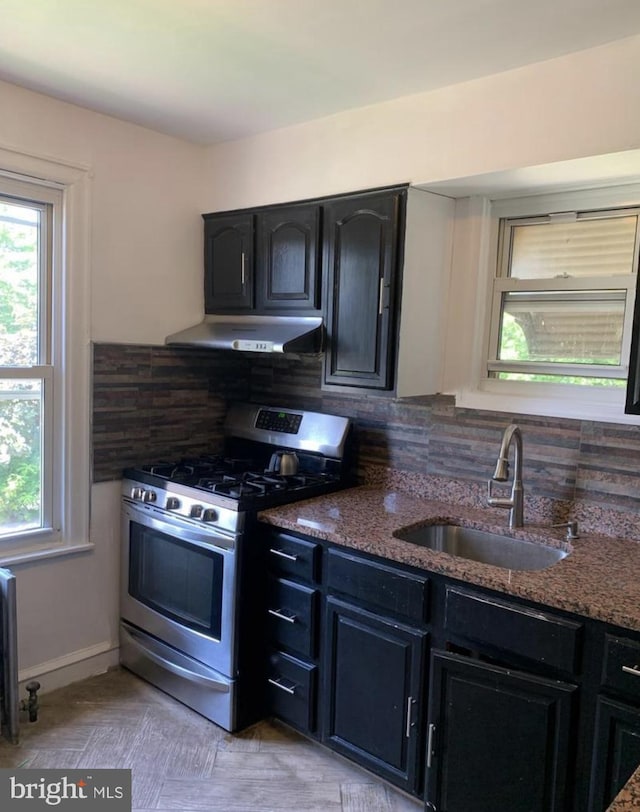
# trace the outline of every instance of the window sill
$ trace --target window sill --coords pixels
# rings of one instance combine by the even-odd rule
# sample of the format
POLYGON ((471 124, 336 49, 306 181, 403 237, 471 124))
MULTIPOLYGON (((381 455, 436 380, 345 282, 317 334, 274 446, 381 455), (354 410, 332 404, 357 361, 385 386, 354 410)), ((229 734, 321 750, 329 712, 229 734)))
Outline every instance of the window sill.
POLYGON ((580 386, 571 386, 560 384, 525 384, 487 379, 480 382, 476 389, 462 389, 454 392, 457 407, 527 415, 543 416, 610 423, 640 425, 640 415, 624 414, 625 391, 600 390, 596 391, 580 386))
POLYGON ((6 542, 7 546, 3 550, 3 544, 0 540, 0 566, 4 567, 17 564, 30 563, 42 560, 91 551, 96 547, 92 542, 83 542, 53 546, 44 543, 36 544, 23 543, 19 545, 6 542))

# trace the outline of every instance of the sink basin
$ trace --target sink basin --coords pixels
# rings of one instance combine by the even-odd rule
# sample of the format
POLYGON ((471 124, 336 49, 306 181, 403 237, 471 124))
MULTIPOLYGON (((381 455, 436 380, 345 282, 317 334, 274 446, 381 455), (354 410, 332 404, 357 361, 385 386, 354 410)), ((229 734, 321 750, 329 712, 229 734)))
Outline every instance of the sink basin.
POLYGON ((541 570, 553 565, 568 555, 565 550, 540 543, 517 539, 497 534, 450 524, 436 524, 415 527, 403 528, 395 532, 394 536, 402 540, 437 551, 442 551, 451 555, 511 570, 528 571, 541 570))

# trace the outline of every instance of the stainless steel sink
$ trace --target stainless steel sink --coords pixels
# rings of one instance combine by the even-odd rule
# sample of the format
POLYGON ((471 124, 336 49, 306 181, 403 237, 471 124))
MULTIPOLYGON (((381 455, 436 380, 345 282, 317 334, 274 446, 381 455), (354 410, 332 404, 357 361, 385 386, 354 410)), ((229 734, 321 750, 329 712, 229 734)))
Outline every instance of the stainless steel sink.
POLYGON ((566 550, 535 542, 521 540, 497 534, 450 524, 436 524, 404 528, 395 532, 394 536, 402 540, 437 551, 442 551, 451 555, 511 570, 530 571, 544 569, 553 565, 568 555, 566 550))

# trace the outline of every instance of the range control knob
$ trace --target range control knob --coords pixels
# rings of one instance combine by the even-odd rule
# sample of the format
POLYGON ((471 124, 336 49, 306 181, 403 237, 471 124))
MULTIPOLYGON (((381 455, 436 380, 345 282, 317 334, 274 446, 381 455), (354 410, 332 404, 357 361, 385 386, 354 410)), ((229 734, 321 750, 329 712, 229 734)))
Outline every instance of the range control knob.
POLYGON ((166 510, 177 510, 180 506, 180 501, 177 497, 169 496, 166 501, 166 510))
POLYGON ((198 504, 194 504, 190 510, 190 517, 195 518, 200 518, 203 512, 203 506, 198 504))
POLYGON ((152 503, 156 501, 156 492, 149 490, 143 490, 141 497, 143 502, 152 503))
POLYGON ((218 514, 216 510, 209 508, 204 511, 202 518, 202 522, 214 522, 218 519, 218 514))
POLYGON ((142 488, 140 487, 133 487, 130 494, 132 499, 137 500, 141 500, 144 492, 142 488))

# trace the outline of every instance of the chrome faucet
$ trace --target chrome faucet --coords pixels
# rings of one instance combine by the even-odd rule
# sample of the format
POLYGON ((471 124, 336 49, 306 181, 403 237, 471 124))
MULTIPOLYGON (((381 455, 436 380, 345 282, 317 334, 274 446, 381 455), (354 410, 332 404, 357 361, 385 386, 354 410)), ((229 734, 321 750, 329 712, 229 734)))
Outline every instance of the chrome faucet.
POLYGON ((509 509, 509 528, 523 527, 524 491, 522 481, 522 436, 520 428, 514 424, 510 424, 504 432, 494 473, 492 477, 488 482, 488 491, 487 502, 489 506, 509 509), (509 475, 509 449, 512 442, 515 444, 514 469, 511 494, 510 498, 494 496, 492 490, 492 481, 507 482, 509 475))

